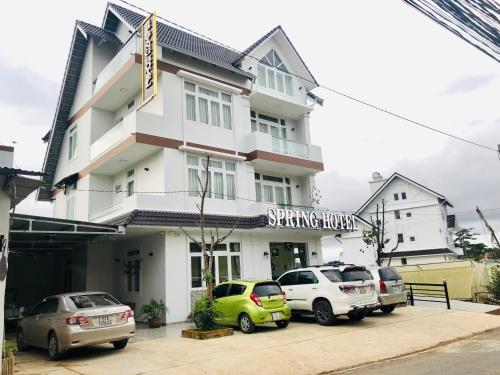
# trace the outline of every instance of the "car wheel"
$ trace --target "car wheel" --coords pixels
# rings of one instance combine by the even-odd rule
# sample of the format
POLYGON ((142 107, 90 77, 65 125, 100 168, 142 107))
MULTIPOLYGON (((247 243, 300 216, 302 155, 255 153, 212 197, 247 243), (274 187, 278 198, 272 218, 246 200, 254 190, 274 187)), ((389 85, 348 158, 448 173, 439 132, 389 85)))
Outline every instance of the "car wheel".
POLYGON ((239 326, 242 332, 246 334, 247 334, 251 333, 255 331, 255 325, 252 321, 249 315, 245 313, 244 313, 242 314, 241 314, 238 320, 239 326))
POLYGON ((22 328, 19 328, 16 336, 17 347, 19 351, 25 351, 28 347, 26 344, 25 339, 24 332, 22 328))
POLYGON ((321 325, 333 325, 335 321, 335 317, 333 311, 329 302, 328 301, 320 300, 315 304, 313 309, 315 318, 317 323, 321 325))
POLYGON ((388 306, 383 306, 379 309, 385 314, 389 314, 393 312, 395 308, 395 306, 393 305, 386 305, 388 306))
POLYGON ((48 341, 48 353, 51 360, 56 360, 60 359, 61 355, 59 351, 59 343, 56 335, 53 331, 49 334, 48 341))
POLYGON ((352 311, 348 313, 348 316, 351 321, 360 321, 364 319, 366 315, 366 312, 364 311, 352 311))
POLYGON ((113 342, 112 343, 115 349, 123 349, 127 346, 128 342, 128 339, 124 339, 122 340, 121 340, 113 342))
POLYGON ((281 321, 276 321, 275 323, 278 328, 286 328, 289 324, 289 320, 283 320, 281 321))

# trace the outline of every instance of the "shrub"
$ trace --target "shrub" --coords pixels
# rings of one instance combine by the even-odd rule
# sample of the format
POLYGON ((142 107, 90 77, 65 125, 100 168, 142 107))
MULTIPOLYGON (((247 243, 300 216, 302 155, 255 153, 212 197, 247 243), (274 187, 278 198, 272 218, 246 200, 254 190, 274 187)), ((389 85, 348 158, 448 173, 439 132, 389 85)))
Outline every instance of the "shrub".
POLYGON ((490 282, 486 285, 486 289, 491 293, 493 294, 495 299, 500 300, 500 267, 496 267, 498 268, 492 269, 491 274, 490 282))
POLYGON ((216 320, 220 315, 219 311, 216 310, 214 303, 205 293, 196 303, 193 315, 193 319, 195 324, 197 328, 203 331, 207 331, 212 330, 218 328, 216 320))
POLYGON ((162 300, 156 301, 155 299, 151 299, 150 303, 148 304, 143 305, 140 311, 140 313, 144 315, 149 319, 159 319, 162 313, 168 312, 168 308, 165 305, 162 300))

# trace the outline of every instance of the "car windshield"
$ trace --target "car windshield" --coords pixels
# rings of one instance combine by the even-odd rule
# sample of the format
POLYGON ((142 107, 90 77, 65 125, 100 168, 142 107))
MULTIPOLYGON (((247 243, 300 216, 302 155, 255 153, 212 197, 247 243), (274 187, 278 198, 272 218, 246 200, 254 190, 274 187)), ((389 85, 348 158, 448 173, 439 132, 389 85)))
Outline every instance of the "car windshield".
POLYGON ((92 294, 72 296, 69 297, 72 302, 73 302, 77 309, 93 308, 121 304, 115 298, 108 294, 103 293, 101 294, 92 294))
POLYGON ((264 282, 266 283, 262 283, 256 284, 252 292, 260 297, 265 296, 277 295, 281 295, 282 291, 280 285, 276 282, 264 282))
POLYGON ((381 280, 386 281, 398 280, 402 280, 401 276, 394 268, 390 267, 386 267, 384 268, 380 268, 378 272, 381 280))
POLYGON ((348 268, 341 272, 341 277, 343 282, 356 281, 364 281, 371 280, 373 279, 370 273, 366 270, 362 268, 348 268))

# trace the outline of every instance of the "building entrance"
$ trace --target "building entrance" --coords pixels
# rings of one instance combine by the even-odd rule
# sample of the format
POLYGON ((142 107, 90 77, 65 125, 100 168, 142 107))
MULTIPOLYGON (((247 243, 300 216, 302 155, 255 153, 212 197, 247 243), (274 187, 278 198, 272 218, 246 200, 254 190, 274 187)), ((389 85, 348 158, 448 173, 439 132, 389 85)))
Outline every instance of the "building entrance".
POLYGON ((287 271, 293 269, 307 266, 307 247, 305 243, 275 242, 270 244, 270 252, 272 276, 274 280, 287 271))

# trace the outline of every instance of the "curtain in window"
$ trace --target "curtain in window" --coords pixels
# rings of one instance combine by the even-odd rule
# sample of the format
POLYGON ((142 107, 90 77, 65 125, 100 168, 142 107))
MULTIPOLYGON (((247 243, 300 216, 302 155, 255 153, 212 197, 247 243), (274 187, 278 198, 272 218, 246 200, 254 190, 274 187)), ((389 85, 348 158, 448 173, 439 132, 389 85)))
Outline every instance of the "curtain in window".
POLYGON ((256 201, 258 202, 262 202, 262 193, 261 184, 257 182, 255 183, 256 197, 256 201))
POLYGON ((224 128, 228 129, 232 129, 231 109, 232 108, 228 105, 223 105, 223 122, 224 128))
POLYGON ((286 191, 287 205, 292 206, 292 198, 291 187, 287 186, 289 187, 286 187, 286 191))
POLYGON ((199 195, 197 193, 199 189, 199 185, 197 175, 198 177, 198 173, 197 169, 188 168, 188 186, 189 196, 195 196, 199 195))
POLYGON ((232 280, 237 280, 241 278, 240 261, 240 257, 238 256, 231 256, 231 272, 232 280))
POLYGON ((273 70, 269 69, 267 69, 268 87, 272 89, 275 89, 275 74, 273 70))
POLYGON ((266 74, 266 70, 264 66, 260 65, 258 65, 257 68, 257 77, 259 86, 266 87, 267 85, 266 74))
POLYGON ((236 196, 235 176, 236 175, 230 174, 226 174, 227 194, 227 199, 230 200, 235 200, 236 196))
POLYGON ((233 173, 236 169, 236 163, 234 162, 225 162, 225 169, 228 171, 232 171, 233 173))
POLYGON ((284 92, 284 83, 283 74, 278 72, 276 74, 277 87, 278 91, 283 92, 284 92))
POLYGON ((259 132, 267 134, 268 132, 268 126, 267 124, 259 123, 259 132))
POLYGON ((252 132, 256 132, 257 130, 257 125, 256 120, 253 120, 252 118, 251 123, 251 130, 252 132))
POLYGON ((265 185, 263 186, 264 190, 264 198, 265 202, 273 203, 274 202, 273 191, 273 187, 271 186, 265 185))
POLYGON ((187 155, 187 164, 190 165, 198 166, 199 165, 198 161, 198 157, 193 155, 187 155))
POLYGON ((278 187, 278 185, 275 189, 276 203, 279 205, 285 205, 285 197, 284 188, 282 187, 278 187))
POLYGON ((208 103, 207 99, 199 98, 199 106, 200 118, 200 122, 207 124, 209 123, 208 112, 208 103))
POLYGON ((229 276, 228 261, 227 256, 219 256, 221 255, 217 256, 218 264, 218 268, 219 278, 218 283, 222 282, 227 281, 229 280, 229 276))
POLYGON ((293 92, 292 77, 290 76, 285 76, 285 91, 287 95, 292 96, 293 96, 293 92))
POLYGON ((186 94, 186 116, 188 120, 196 121, 196 111, 195 96, 188 94, 186 94))
POLYGON ((224 190, 223 175, 222 173, 214 172, 214 198, 217 199, 224 199, 224 190))
POLYGON ((197 91, 195 89, 195 84, 185 81, 184 85, 185 89, 185 90, 193 92, 197 91))
POLYGON ((218 102, 211 101, 211 111, 212 121, 212 125, 220 127, 220 107, 218 102))

